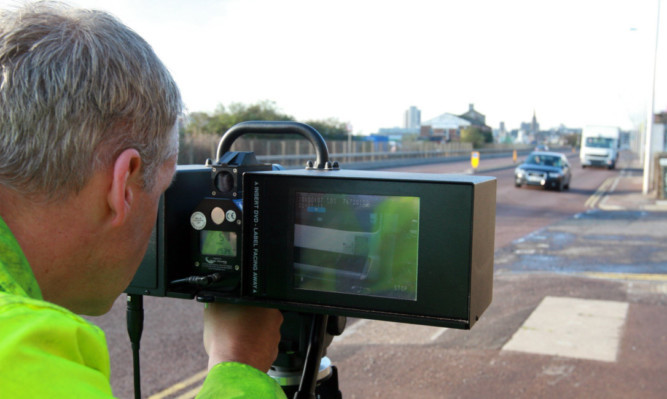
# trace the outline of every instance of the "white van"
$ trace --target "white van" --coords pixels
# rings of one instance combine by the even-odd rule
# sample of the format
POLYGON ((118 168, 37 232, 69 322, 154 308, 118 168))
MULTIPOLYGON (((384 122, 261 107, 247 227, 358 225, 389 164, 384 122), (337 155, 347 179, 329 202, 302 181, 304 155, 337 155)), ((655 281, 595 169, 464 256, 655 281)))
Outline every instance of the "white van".
POLYGON ((604 166, 610 169, 614 169, 618 160, 619 148, 620 130, 618 127, 604 126, 587 126, 583 129, 581 142, 580 157, 582 167, 593 166, 604 166))

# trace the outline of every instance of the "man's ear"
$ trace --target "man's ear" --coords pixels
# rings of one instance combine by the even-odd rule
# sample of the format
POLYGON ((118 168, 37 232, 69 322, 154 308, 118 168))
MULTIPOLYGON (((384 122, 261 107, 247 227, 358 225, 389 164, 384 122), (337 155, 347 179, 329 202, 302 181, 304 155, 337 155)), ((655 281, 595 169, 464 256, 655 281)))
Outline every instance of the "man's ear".
POLYGON ((126 220, 133 203, 136 190, 141 189, 142 180, 141 171, 142 160, 137 150, 131 148, 123 151, 114 161, 111 185, 108 193, 107 200, 111 214, 111 225, 116 227, 122 225, 126 220))

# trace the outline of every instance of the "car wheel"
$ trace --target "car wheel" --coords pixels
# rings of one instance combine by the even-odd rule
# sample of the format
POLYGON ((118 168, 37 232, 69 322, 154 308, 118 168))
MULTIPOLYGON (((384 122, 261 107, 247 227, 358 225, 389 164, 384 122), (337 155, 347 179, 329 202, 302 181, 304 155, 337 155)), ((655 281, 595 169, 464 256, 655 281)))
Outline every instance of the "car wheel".
POLYGON ((522 186, 521 182, 519 182, 515 181, 515 186, 516 188, 520 188, 522 186))
POLYGON ((557 188, 558 191, 561 192, 564 190, 564 184, 562 180, 560 181, 559 182, 557 188))

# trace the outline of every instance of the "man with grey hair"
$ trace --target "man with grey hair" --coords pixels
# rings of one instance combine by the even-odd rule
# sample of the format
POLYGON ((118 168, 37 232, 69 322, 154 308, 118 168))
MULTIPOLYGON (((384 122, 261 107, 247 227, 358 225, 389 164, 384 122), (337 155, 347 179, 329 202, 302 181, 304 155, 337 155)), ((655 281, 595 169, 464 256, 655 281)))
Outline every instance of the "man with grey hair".
MULTIPOLYGON (((143 256, 155 221, 159 199, 174 177, 178 143, 177 122, 182 106, 179 92, 168 71, 143 39, 106 12, 77 10, 60 4, 35 3, 14 11, 0 11, 0 397, 16 398, 59 397, 111 397, 108 352, 103 332, 76 314, 99 315, 106 313, 134 275, 143 256)), ((276 356, 282 317, 278 310, 215 304, 204 311, 204 345, 209 357, 209 373, 199 396, 206 397, 285 397, 277 384, 265 374, 276 356)))

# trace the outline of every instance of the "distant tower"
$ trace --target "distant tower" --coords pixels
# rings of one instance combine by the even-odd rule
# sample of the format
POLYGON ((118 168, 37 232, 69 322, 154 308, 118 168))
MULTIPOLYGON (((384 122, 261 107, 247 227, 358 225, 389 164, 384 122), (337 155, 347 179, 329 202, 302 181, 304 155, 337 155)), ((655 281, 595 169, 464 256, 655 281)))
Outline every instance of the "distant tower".
POLYGON ((421 111, 414 106, 410 106, 410 108, 405 111, 404 120, 404 127, 407 129, 412 129, 419 128, 421 124, 421 111))
POLYGON ((539 125, 536 118, 536 113, 534 109, 533 117, 531 123, 531 133, 533 133, 534 134, 539 132, 539 125))

